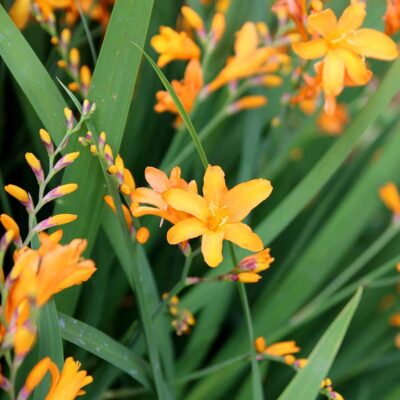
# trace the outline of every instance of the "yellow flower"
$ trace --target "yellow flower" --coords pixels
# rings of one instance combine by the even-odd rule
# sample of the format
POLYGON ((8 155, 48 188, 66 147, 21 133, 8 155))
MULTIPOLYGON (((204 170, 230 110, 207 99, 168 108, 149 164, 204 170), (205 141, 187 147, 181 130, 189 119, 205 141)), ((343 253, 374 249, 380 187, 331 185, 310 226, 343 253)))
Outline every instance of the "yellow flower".
POLYGON ((229 59, 227 64, 214 80, 207 86, 207 91, 212 92, 218 89, 229 82, 249 77, 266 72, 263 68, 269 58, 278 53, 277 49, 265 47, 258 48, 259 40, 259 36, 256 25, 257 24, 250 22, 245 23, 237 34, 234 47, 235 55, 229 59))
POLYGON ((87 372, 83 370, 79 370, 81 365, 78 361, 74 361, 72 357, 68 357, 65 361, 61 374, 57 367, 53 362, 50 366, 51 378, 51 388, 45 399, 46 400, 72 400, 86 393, 81 388, 93 382, 93 378, 87 374, 87 372))
MULTIPOLYGON (((176 94, 180 100, 186 112, 190 113, 192 109, 198 94, 203 86, 203 75, 201 65, 199 61, 193 58, 188 64, 185 71, 184 79, 181 81, 173 80, 172 85, 176 94)), ((181 123, 181 118, 178 110, 173 100, 167 91, 158 91, 156 94, 157 103, 154 108, 157 113, 162 113, 167 111, 178 115, 177 120, 177 124, 181 123)))
POLYGON ((310 31, 320 36, 306 42, 293 43, 293 50, 301 57, 308 60, 322 58, 322 86, 326 96, 336 97, 341 93, 345 85, 345 78, 349 79, 353 85, 364 85, 370 80, 372 73, 368 69, 365 61, 366 57, 389 61, 395 59, 398 55, 397 45, 390 38, 383 33, 372 29, 360 29, 366 15, 365 4, 357 0, 353 0, 350 6, 345 9, 338 21, 334 13, 330 8, 309 16, 307 22, 310 31))
POLYGON ((298 353, 301 349, 297 346, 295 341, 285 341, 283 342, 278 342, 266 347, 263 352, 264 353, 273 356, 281 356, 290 355, 296 353, 298 353))
POLYGON ((40 384, 47 372, 50 372, 51 376, 51 386, 45 400, 73 400, 86 393, 81 389, 93 381, 93 378, 88 375, 86 371, 80 369, 81 364, 69 356, 65 361, 61 374, 56 364, 52 362, 50 358, 46 357, 37 363, 28 376, 18 398, 22 398, 27 399, 32 391, 40 384))
POLYGON ((223 239, 228 240, 246 249, 253 251, 261 251, 263 247, 261 239, 253 232, 249 226, 241 222, 250 212, 254 208, 267 198, 273 189, 269 181, 264 179, 257 179, 242 183, 229 190, 227 189, 223 170, 218 166, 208 166, 204 177, 203 196, 178 188, 169 190, 163 195, 163 199, 172 208, 192 216, 177 223, 168 231, 167 239, 170 244, 177 244, 202 235, 201 249, 206 263, 211 267, 216 267, 223 261, 222 253, 223 239))
POLYGON ((345 126, 349 122, 349 117, 346 106, 342 104, 336 105, 334 113, 330 114, 323 110, 319 116, 318 121, 318 126, 320 130, 324 133, 328 135, 335 136, 339 135, 342 133, 345 126))
POLYGON ((184 32, 179 33, 169 27, 161 26, 160 29, 160 34, 155 36, 151 40, 151 45, 160 55, 158 62, 158 66, 162 68, 170 62, 174 60, 183 60, 200 59, 200 49, 190 37, 184 32))
POLYGON ((34 298, 37 306, 42 306, 55 294, 67 288, 81 283, 89 279, 96 269, 93 261, 81 258, 88 243, 84 240, 76 239, 67 245, 61 245, 56 242, 60 239, 60 235, 56 237, 42 233, 39 237, 41 244, 39 250, 34 250, 27 248, 20 250, 16 255, 15 264, 8 278, 11 280, 11 289, 7 300, 6 315, 10 317, 17 308, 25 299, 34 298))
POLYGON ((278 342, 268 346, 267 345, 264 337, 260 336, 255 340, 254 345, 257 353, 262 354, 267 354, 273 356, 285 356, 292 355, 302 350, 297 346, 295 341, 290 341, 278 342))
POLYGON ((379 195, 382 201, 383 201, 387 208, 393 212, 393 214, 397 216, 400 215, 400 195, 396 186, 393 182, 390 182, 380 188, 379 191, 379 195))

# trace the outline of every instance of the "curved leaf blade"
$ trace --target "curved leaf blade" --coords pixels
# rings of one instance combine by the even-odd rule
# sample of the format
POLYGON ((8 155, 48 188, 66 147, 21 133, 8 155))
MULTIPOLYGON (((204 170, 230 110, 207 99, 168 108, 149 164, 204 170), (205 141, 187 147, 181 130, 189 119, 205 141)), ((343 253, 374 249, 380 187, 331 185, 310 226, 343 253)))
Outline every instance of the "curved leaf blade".
POLYGON ((315 400, 319 392, 322 380, 326 377, 339 349, 341 345, 350 323, 360 301, 362 294, 362 289, 360 288, 334 321, 329 327, 311 353, 307 366, 300 370, 277 400, 291 400, 297 398, 304 400, 315 400))

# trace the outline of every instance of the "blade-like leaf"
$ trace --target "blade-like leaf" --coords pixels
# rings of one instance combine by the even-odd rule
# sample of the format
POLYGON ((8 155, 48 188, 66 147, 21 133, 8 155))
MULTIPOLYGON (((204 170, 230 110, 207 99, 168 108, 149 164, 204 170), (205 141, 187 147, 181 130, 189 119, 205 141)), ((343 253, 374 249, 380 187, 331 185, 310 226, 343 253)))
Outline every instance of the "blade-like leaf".
MULTIPOLYGON (((154 0, 144 0, 130 1, 118 0, 115 4, 93 76, 88 96, 91 102, 96 103, 96 111, 94 115, 94 124, 99 131, 105 131, 107 135, 107 141, 115 153, 119 151, 142 56, 133 46, 128 44, 133 41, 143 47, 146 37, 154 0)), ((73 167, 68 169, 63 179, 64 183, 74 182, 78 183, 80 190, 67 198, 56 209, 56 213, 71 212, 79 205, 79 217, 77 221, 65 230, 66 238, 71 239, 78 236, 82 236, 88 239, 89 246, 93 245, 102 219, 104 183, 101 171, 96 160, 87 152, 82 152, 81 156, 73 167)), ((80 288, 75 288, 61 294, 57 300, 57 304, 61 310, 69 314, 74 310, 79 293, 80 288)))
POLYGON ((142 384, 147 388, 151 388, 150 373, 150 368, 146 361, 104 333, 84 323, 59 312, 58 317, 59 325, 63 339, 78 346, 83 349, 104 360, 125 372, 130 376, 142 384))
POLYGON ((283 392, 278 400, 291 400, 296 398, 304 400, 315 400, 320 389, 322 380, 326 377, 340 347, 350 323, 359 303, 362 293, 362 289, 360 288, 327 330, 311 353, 307 366, 300 370, 283 392))
POLYGON ((66 104, 58 89, 32 49, 26 41, 21 33, 16 27, 2 6, 0 4, 0 55, 8 67, 40 119, 47 130, 52 133, 53 139, 57 142, 62 139, 62 135, 65 130, 65 122, 63 114, 63 109, 66 104))

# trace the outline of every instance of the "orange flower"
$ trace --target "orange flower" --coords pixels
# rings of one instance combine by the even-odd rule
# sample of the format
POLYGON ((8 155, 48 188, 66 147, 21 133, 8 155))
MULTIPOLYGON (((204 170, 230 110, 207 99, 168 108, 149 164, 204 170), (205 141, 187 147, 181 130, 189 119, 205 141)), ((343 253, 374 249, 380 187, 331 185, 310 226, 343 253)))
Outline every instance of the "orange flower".
POLYGON ((398 0, 387 0, 387 7, 386 12, 384 17, 385 27, 385 33, 391 36, 400 31, 400 1, 398 0))
POLYGON ((335 111, 332 115, 323 110, 322 111, 318 119, 318 126, 321 131, 329 135, 336 136, 341 134, 345 126, 349 122, 349 117, 346 105, 340 104, 335 107, 335 111))
MULTIPOLYGON (((10 15, 19 29, 23 29, 26 25, 32 12, 32 4, 37 5, 44 19, 48 19, 53 12, 57 10, 64 10, 67 12, 66 17, 68 23, 71 24, 75 22, 79 17, 79 11, 74 0, 15 0, 15 1, 10 9, 10 15)), ((80 5, 84 13, 91 19, 99 22, 104 26, 107 24, 110 16, 110 7, 114 2, 114 0, 102 0, 98 1, 92 0, 80 0, 80 5)))
MULTIPOLYGON (((204 84, 203 79, 203 75, 201 65, 197 59, 193 59, 188 64, 185 71, 184 79, 182 81, 172 80, 172 85, 186 112, 190 113, 192 109, 198 94, 204 84)), ((157 103, 154 108, 157 113, 162 113, 167 111, 178 115, 177 119, 177 123, 181 123, 181 118, 178 110, 173 100, 167 91, 158 91, 156 94, 157 103)))
POLYGON ((304 83, 300 88, 297 94, 290 99, 290 104, 294 105, 298 104, 301 110, 307 115, 311 115, 316 111, 318 104, 318 99, 320 95, 321 91, 321 76, 317 75, 314 77, 304 73, 303 77, 304 83))
POLYGON ((267 346, 266 342, 264 338, 260 336, 256 339, 254 344, 256 349, 257 353, 263 354, 267 354, 273 356, 278 356, 276 357, 291 355, 297 353, 301 350, 297 345, 295 341, 288 341, 278 342, 271 345, 267 346))
POLYGON ((391 210, 395 216, 400 216, 400 195, 396 186, 393 182, 390 182, 380 188, 379 191, 379 195, 381 199, 389 210, 391 210))
POLYGON ((272 7, 272 11, 276 14, 279 19, 284 19, 291 18, 295 23, 298 31, 304 40, 306 40, 308 36, 305 27, 305 22, 307 15, 307 0, 277 0, 272 7))
MULTIPOLYGON (((366 15, 365 4, 357 0, 353 0, 350 6, 345 9, 338 21, 332 9, 327 9, 321 12, 315 13, 308 17, 307 23, 310 31, 320 36, 306 42, 293 43, 293 50, 301 57, 308 60, 323 58, 320 68, 322 68, 322 86, 325 94, 328 98, 338 96, 345 87, 345 77, 354 85, 365 85, 370 80, 372 73, 366 66, 365 57, 388 61, 395 59, 398 55, 397 46, 387 35, 372 29, 360 29, 366 15)), ((328 112, 334 111, 329 109, 329 102, 326 106, 328 112)))
POLYGON ((261 251, 263 247, 261 239, 253 232, 249 226, 241 222, 250 212, 254 208, 267 198, 273 189, 269 181, 264 179, 257 179, 242 183, 229 190, 227 189, 223 170, 218 166, 208 166, 204 176, 203 197, 195 193, 176 188, 168 190, 162 197, 171 208, 192 216, 177 223, 168 231, 167 239, 170 244, 178 244, 190 239, 202 236, 202 243, 201 248, 206 263, 211 267, 216 267, 223 261, 222 253, 223 239, 228 240, 242 247, 252 251, 261 251))
POLYGON ((264 353, 269 355, 276 356, 282 356, 294 354, 294 353, 298 353, 301 349, 297 346, 295 341, 285 341, 281 342, 278 342, 266 347, 264 351, 264 353))
POLYGON ((51 376, 51 386, 45 400, 73 400, 86 393, 81 389, 92 382, 93 382, 93 378, 87 375, 87 372, 83 370, 79 371, 81 364, 70 357, 65 360, 63 368, 60 375, 57 365, 51 361, 51 360, 48 356, 37 363, 35 367, 31 371, 28 376, 23 387, 20 392, 18 398, 27 399, 34 389, 40 384, 47 372, 50 372, 51 376))
POLYGON ((170 62, 174 60, 183 60, 200 59, 200 49, 190 37, 184 32, 179 33, 169 27, 161 26, 160 29, 160 34, 155 36, 151 40, 151 45, 160 55, 158 62, 158 66, 162 68, 170 62))
MULTIPOLYGON (((92 20, 99 23, 105 28, 109 22, 110 16, 110 11, 115 1, 116 0, 79 0, 79 4, 84 14, 92 20)), ((74 24, 78 20, 80 16, 79 11, 76 5, 76 1, 72 0, 66 17, 68 24, 74 24)))
POLYGON ((151 188, 137 188, 134 193, 133 197, 135 204, 131 211, 135 217, 140 217, 146 215, 153 215, 158 216, 174 224, 181 220, 188 218, 189 214, 178 211, 168 206, 168 205, 163 199, 162 195, 170 189, 175 188, 179 188, 197 195, 197 185, 195 181, 187 182, 181 178, 181 169, 176 166, 171 171, 169 179, 164 172, 153 167, 147 167, 145 171, 145 178, 151 188), (136 205, 137 203, 148 204, 149 206, 136 205))
POLYGON ((207 92, 213 92, 229 82, 271 72, 267 62, 270 59, 274 60, 275 64, 278 59, 279 50, 274 48, 264 47, 258 47, 259 43, 259 35, 256 24, 250 22, 246 22, 237 34, 234 47, 235 55, 229 59, 227 64, 214 80, 207 86, 207 92))
POLYGON ((78 361, 74 361, 72 357, 68 357, 65 361, 61 374, 60 373, 57 367, 53 362, 50 366, 51 380, 52 381, 50 390, 45 399, 46 400, 72 400, 86 393, 81 389, 94 381, 93 378, 87 374, 87 372, 83 370, 79 370, 81 365, 78 361))
POLYGON ((60 237, 49 236, 43 233, 39 236, 41 243, 39 250, 33 250, 29 248, 22 249, 17 252, 14 266, 7 279, 7 285, 10 285, 10 291, 7 298, 6 311, 6 317, 9 321, 22 303, 30 299, 34 299, 35 304, 39 307, 43 306, 53 295, 71 286, 79 284, 89 279, 96 269, 92 260, 86 260, 81 258, 87 244, 85 240, 76 239, 67 245, 61 245, 56 242, 60 237))

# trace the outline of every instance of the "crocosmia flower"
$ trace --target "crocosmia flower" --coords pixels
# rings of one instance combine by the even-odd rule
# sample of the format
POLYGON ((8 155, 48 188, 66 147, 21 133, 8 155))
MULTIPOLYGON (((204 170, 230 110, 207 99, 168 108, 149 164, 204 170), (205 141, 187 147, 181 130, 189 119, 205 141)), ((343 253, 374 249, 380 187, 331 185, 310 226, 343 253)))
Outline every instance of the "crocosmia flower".
MULTIPOLYGON (((322 58, 322 64, 318 67, 322 69, 322 85, 325 96, 332 99, 339 95, 346 85, 365 85, 370 80, 372 73, 367 66, 364 58, 368 57, 386 61, 395 59, 398 55, 398 50, 395 42, 383 33, 373 29, 361 28, 366 15, 365 4, 359 1, 355 0, 344 11, 338 20, 331 8, 308 16, 307 24, 309 31, 315 35, 313 39, 305 42, 293 43, 293 49, 300 57, 309 60, 322 58)), ((334 108, 328 106, 333 103, 329 101, 326 105, 327 111, 333 112, 334 108)))
POLYGON ((220 166, 208 166, 204 177, 203 196, 179 188, 171 189, 164 193, 163 198, 171 208, 184 212, 192 216, 177 223, 168 231, 167 239, 170 244, 178 244, 187 240, 201 236, 202 240, 201 249, 206 263, 211 267, 216 267, 222 262, 223 258, 222 254, 223 240, 228 240, 243 248, 256 252, 263 250, 263 243, 259 236, 253 232, 249 226, 241 222, 252 210, 269 196, 272 190, 271 182, 264 179, 257 179, 242 183, 228 190, 225 183, 225 175, 220 166))

